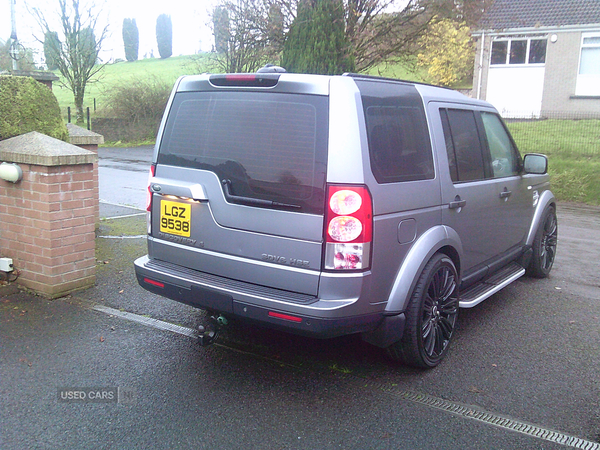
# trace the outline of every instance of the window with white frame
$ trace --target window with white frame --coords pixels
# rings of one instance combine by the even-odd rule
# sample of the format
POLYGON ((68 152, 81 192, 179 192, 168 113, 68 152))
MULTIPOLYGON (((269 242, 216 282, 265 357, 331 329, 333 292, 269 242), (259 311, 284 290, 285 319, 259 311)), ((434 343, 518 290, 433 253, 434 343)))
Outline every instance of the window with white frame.
POLYGON ((519 65, 544 64, 546 55, 547 38, 543 37, 533 37, 529 38, 521 37, 516 37, 512 38, 501 38, 497 39, 492 42, 492 47, 490 65, 519 65))
POLYGON ((596 33, 584 33, 582 36, 580 58, 579 69, 576 88, 576 95, 591 95, 596 96, 600 95, 600 32, 596 33))

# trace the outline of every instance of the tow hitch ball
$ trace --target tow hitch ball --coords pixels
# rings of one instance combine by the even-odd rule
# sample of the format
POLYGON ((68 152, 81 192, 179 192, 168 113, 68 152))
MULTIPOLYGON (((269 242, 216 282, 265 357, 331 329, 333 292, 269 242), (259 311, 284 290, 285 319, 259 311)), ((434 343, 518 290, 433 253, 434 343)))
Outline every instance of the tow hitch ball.
POLYGON ((204 347, 213 344, 217 338, 219 333, 222 328, 228 324, 227 320, 224 316, 220 315, 218 317, 210 316, 207 324, 198 326, 199 333, 198 337, 200 345, 204 347))

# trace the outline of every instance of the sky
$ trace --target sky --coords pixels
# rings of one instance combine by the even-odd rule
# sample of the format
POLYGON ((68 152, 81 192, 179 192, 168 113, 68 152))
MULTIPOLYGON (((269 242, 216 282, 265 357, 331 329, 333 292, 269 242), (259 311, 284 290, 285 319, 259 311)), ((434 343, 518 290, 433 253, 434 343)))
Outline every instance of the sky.
MULTIPOLYGON (((135 18, 140 35, 139 59, 150 55, 159 56, 156 41, 156 19, 161 14, 167 14, 171 16, 173 27, 173 55, 187 55, 203 51, 210 51, 213 44, 209 16, 216 0, 91 0, 96 6, 95 10, 103 10, 98 25, 109 24, 109 36, 103 45, 100 57, 103 62, 125 58, 123 46, 122 29, 123 18, 135 18)), ((0 40, 5 41, 9 39, 11 34, 11 2, 15 2, 16 27, 18 40, 26 47, 41 48, 40 44, 36 41, 35 36, 41 37, 40 28, 33 16, 27 11, 27 5, 37 7, 41 10, 48 21, 58 17, 58 0, 0 0, 0 40)), ((90 0, 81 0, 81 4, 88 4, 90 0)))

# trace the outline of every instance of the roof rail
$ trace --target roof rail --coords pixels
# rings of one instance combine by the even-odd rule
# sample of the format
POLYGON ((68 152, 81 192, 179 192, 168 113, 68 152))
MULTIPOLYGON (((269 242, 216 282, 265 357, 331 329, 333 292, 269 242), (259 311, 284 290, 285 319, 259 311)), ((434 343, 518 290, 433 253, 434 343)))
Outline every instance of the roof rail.
POLYGON ((455 90, 448 87, 436 85, 428 83, 399 79, 392 78, 374 75, 353 73, 344 73, 343 76, 346 76, 359 79, 374 80, 388 81, 406 83, 410 84, 426 86, 439 88, 451 90, 455 90))

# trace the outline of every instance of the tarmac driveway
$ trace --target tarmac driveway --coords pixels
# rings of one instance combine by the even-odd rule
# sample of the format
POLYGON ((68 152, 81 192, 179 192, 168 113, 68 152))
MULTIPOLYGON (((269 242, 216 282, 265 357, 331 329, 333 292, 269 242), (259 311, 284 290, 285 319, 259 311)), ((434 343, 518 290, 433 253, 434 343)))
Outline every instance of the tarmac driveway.
POLYGON ((521 279, 475 308, 462 311, 458 331, 447 359, 434 370, 423 372, 388 362, 380 351, 352 337, 318 341, 235 323, 227 328, 216 346, 199 348, 194 330, 203 319, 203 312, 150 294, 137 285, 131 261, 145 252, 145 214, 137 206, 138 194, 145 196, 147 165, 139 193, 124 201, 102 198, 106 172, 124 180, 134 179, 122 161, 109 161, 111 168, 101 162, 101 216, 119 218, 104 220, 97 233, 97 285, 93 288, 52 302, 20 292, 0 297, 1 385, 1 449, 107 448, 294 449, 542 449, 576 448, 600 450, 600 278, 600 209, 559 204, 559 249, 551 278, 544 280, 521 279))

